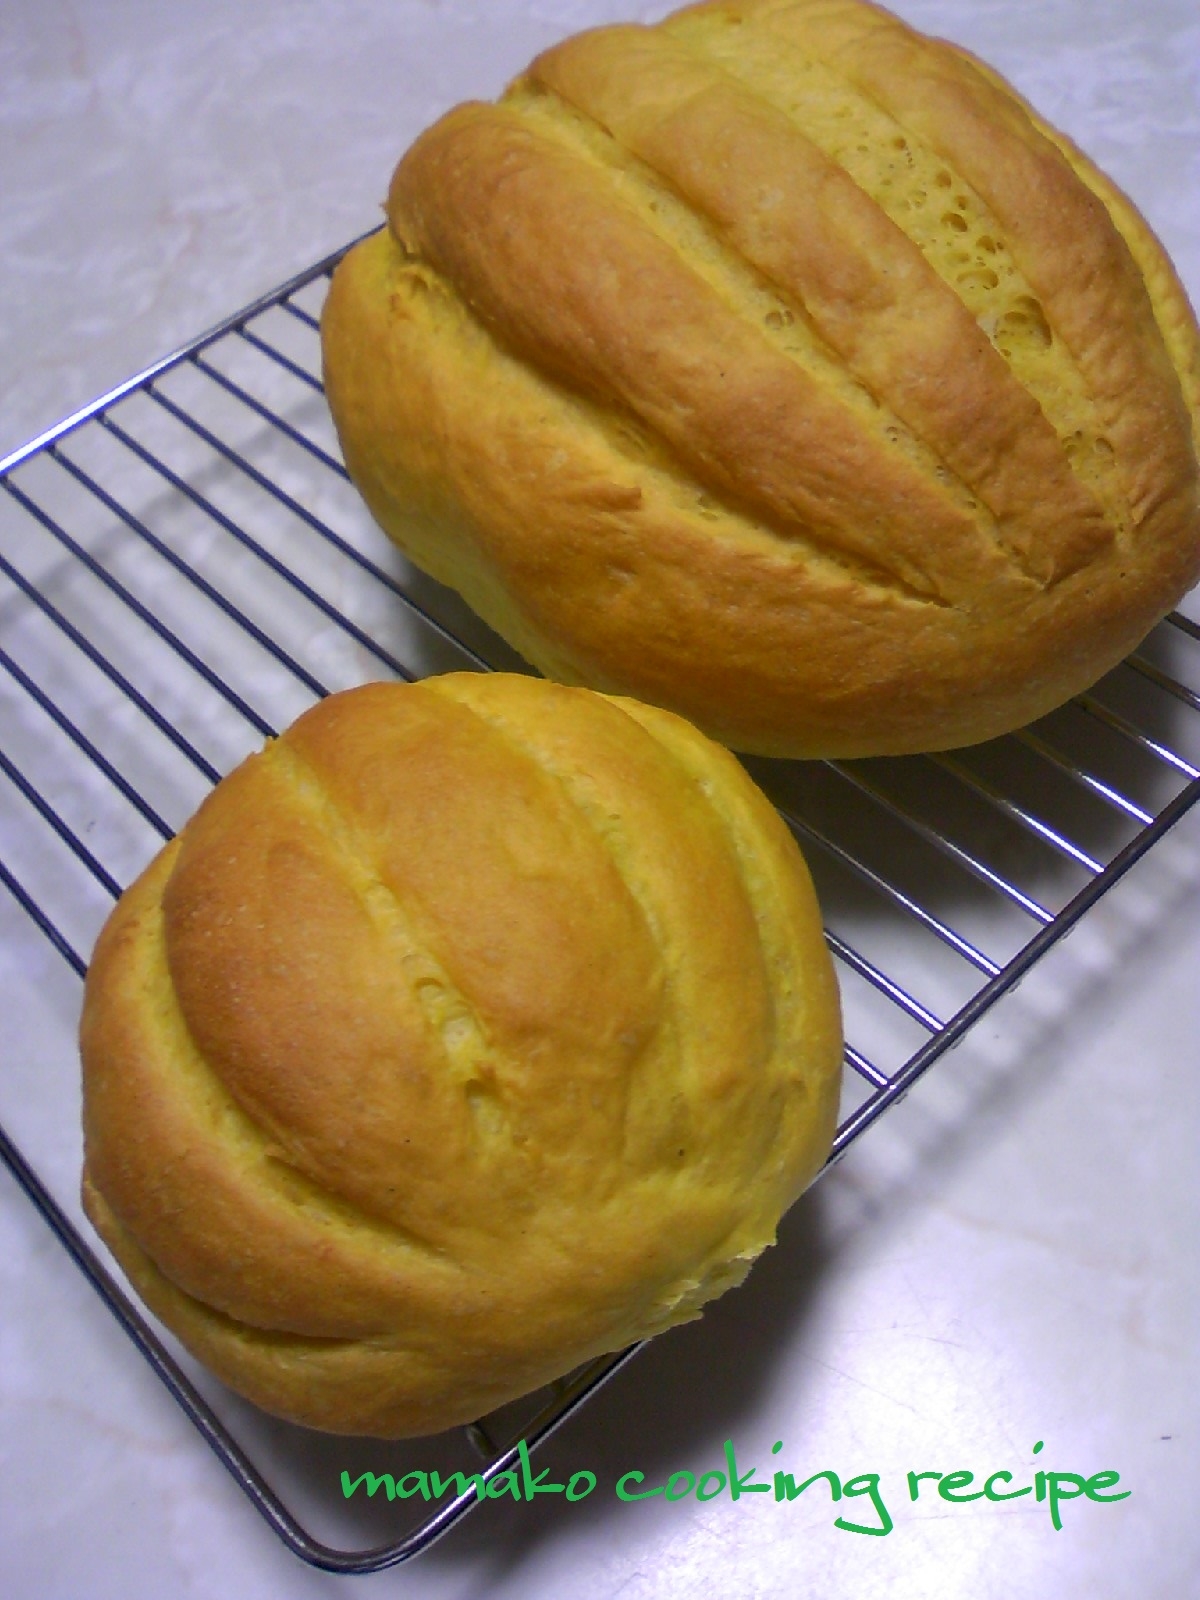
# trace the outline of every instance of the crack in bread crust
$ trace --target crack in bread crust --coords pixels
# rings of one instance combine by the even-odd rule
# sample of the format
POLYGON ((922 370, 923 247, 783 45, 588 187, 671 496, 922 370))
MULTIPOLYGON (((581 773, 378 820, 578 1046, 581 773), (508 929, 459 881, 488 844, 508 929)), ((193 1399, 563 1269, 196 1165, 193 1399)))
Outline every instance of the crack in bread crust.
POLYGON ((724 68, 793 122, 856 184, 918 250, 927 267, 964 306, 1051 425, 1065 465, 1124 522, 1126 517, 1116 496, 1111 457, 1067 449, 1073 436, 1100 433, 1095 404, 1076 362, 1064 365, 1053 350, 1054 334, 1002 228, 987 203, 956 167, 952 154, 935 149, 902 110, 855 77, 853 51, 823 45, 822 33, 809 22, 814 8, 754 6, 739 8, 743 22, 733 27, 734 9, 717 5, 686 10, 664 25, 670 35, 724 68), (819 85, 812 81, 817 70, 825 77, 819 85))
MULTIPOLYGON (((698 480, 667 438, 650 427, 635 410, 588 395, 546 370, 529 365, 457 291, 449 278, 410 244, 388 240, 394 251, 393 307, 408 300, 412 313, 437 316, 437 335, 444 345, 477 355, 477 344, 485 340, 496 366, 511 366, 535 392, 542 411, 557 414, 586 440, 590 451, 611 456, 605 483, 591 490, 588 503, 616 512, 637 512, 651 489, 684 516, 703 525, 706 538, 749 550, 834 583, 850 580, 880 594, 921 607, 944 608, 951 603, 870 560, 868 555, 815 539, 810 530, 744 502, 730 486, 698 480)), ((424 550, 417 563, 432 571, 438 557, 424 550)), ((440 579, 461 590, 466 575, 440 579)), ((481 598, 474 606, 486 619, 492 608, 481 598)), ((562 667, 552 675, 570 682, 562 667)))
MULTIPOLYGON (((1124 542, 1160 509, 1169 484, 1188 468, 1179 444, 1184 407, 1141 274, 1105 206, 1078 177, 1056 144, 1042 136, 1018 95, 994 74, 979 73, 966 53, 924 38, 876 6, 853 0, 753 0, 743 9, 747 26, 786 46, 798 40, 953 166, 995 217, 1059 349, 1068 353, 1094 417, 1078 431, 1097 448, 1072 460, 1093 474, 1124 542)), ((1060 423, 1065 445, 1072 441, 1060 423)))
MULTIPOLYGON (((554 139, 602 171, 624 203, 707 282, 731 312, 823 386, 833 391, 886 453, 900 452, 927 477, 933 477, 958 512, 979 521, 989 536, 996 536, 989 513, 945 460, 891 408, 891 398, 873 383, 872 374, 850 368, 794 283, 776 273, 706 207, 666 151, 609 116, 603 96, 592 98, 554 70, 560 57, 576 54, 569 44, 535 62, 529 77, 508 90, 502 104, 518 112, 532 128, 554 139)), ((698 125, 713 124, 723 108, 696 107, 698 125)), ((789 526, 781 523, 779 532, 786 538, 789 526)))
POLYGON ((699 271, 594 176, 595 165, 532 127, 517 111, 504 105, 460 107, 419 140, 397 169, 388 199, 391 227, 402 248, 429 259, 504 342, 533 364, 590 396, 631 409, 685 458, 690 470, 774 523, 797 526, 805 538, 873 565, 919 594, 950 604, 975 591, 997 552, 979 540, 975 522, 903 455, 864 428, 856 412, 724 301, 699 271), (576 236, 587 238, 586 252, 568 246, 576 236))
POLYGON ((436 1041, 449 1076, 465 1086, 473 1079, 476 1066, 494 1050, 469 999, 415 932, 410 908, 406 907, 395 885, 385 879, 367 834, 338 802, 317 768, 292 743, 281 739, 263 753, 287 778, 294 802, 307 808, 321 828, 323 837, 339 854, 341 868, 354 883, 356 892, 382 938, 397 949, 396 971, 406 984, 427 1021, 431 1039, 436 1041))
POLYGON ((1021 570, 1043 582, 1059 578, 1102 546, 1108 537, 1101 506, 1073 475, 1059 441, 1041 411, 962 303, 960 286, 943 277, 877 201, 814 138, 785 98, 764 96, 753 75, 735 73, 728 62, 658 30, 628 27, 598 30, 560 45, 539 59, 505 101, 563 138, 573 131, 566 116, 549 113, 563 103, 604 131, 604 139, 572 135, 597 160, 618 167, 623 193, 732 306, 846 403, 883 448, 898 451, 973 524, 979 539, 1000 546, 1021 570), (1031 497, 1030 480, 1038 479, 1042 498, 1031 497), (618 150, 630 152, 621 171, 618 150))

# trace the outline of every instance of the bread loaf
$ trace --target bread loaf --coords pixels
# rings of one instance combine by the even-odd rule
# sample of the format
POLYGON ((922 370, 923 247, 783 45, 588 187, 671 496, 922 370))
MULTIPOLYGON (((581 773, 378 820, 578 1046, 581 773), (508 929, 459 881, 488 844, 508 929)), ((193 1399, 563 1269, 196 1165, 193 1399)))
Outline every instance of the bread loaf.
POLYGON ((1079 692, 1123 657, 1196 579, 1200 561, 1197 455, 1200 337, 1185 294, 1160 246, 1128 200, 988 68, 860 0, 725 0, 686 8, 658 25, 599 28, 547 51, 496 105, 464 104, 423 135, 396 168, 383 232, 353 250, 336 272, 322 322, 327 390, 351 475, 384 528, 420 566, 460 591, 485 619, 546 674, 669 706, 739 750, 798 756, 895 753, 973 743, 1025 723, 1079 692))
POLYGON ((466 1422, 592 1358, 695 1316, 704 1302, 740 1280, 829 1152, 842 1058, 837 992, 809 879, 790 833, 734 760, 672 714, 525 677, 459 675, 409 686, 377 684, 328 698, 229 776, 116 906, 88 971, 82 1025, 86 1210, 138 1291, 185 1344, 231 1386, 269 1410, 325 1430, 403 1437, 466 1422))

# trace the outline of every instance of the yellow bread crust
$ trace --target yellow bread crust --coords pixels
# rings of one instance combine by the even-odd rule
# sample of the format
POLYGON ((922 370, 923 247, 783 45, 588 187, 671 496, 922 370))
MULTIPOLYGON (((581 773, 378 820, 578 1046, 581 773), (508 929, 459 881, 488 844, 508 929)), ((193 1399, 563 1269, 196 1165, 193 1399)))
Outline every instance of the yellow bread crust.
POLYGON ((995 568, 974 524, 906 462, 866 432, 850 411, 733 308, 613 194, 605 193, 603 173, 528 129, 512 106, 457 108, 414 146, 393 179, 388 206, 393 230, 405 251, 433 262, 511 351, 572 388, 637 415, 707 489, 743 505, 769 527, 811 542, 925 596, 947 599, 995 568), (514 229, 504 220, 514 210, 538 220, 537 230, 514 229), (469 208, 478 225, 464 229, 460 219, 469 208), (900 506, 911 506, 913 515, 896 519, 900 506))
POLYGON ((426 267, 407 262, 387 233, 358 246, 336 275, 325 316, 328 381, 351 473, 381 525, 433 576, 458 589, 484 618, 549 676, 628 692, 679 711, 730 745, 768 754, 845 755, 967 743, 1029 720, 1088 684, 1133 647, 1159 616, 1167 581, 1185 588, 1193 573, 1187 546, 1106 574, 1087 569, 1046 590, 999 559, 982 614, 922 603, 896 588, 864 583, 832 561, 774 539, 750 519, 687 492, 669 472, 631 454, 589 408, 496 347, 426 267), (382 355, 375 363, 356 362, 349 353, 369 345, 382 355))
POLYGON ((1033 719, 1087 686, 1124 656, 1194 581, 1200 566, 1194 409, 1199 385, 1195 322, 1165 256, 1132 207, 997 79, 954 48, 923 39, 873 6, 817 1, 696 6, 653 28, 599 29, 547 52, 496 107, 462 106, 419 139, 392 179, 388 231, 355 249, 336 272, 323 320, 326 384, 350 472, 382 526, 420 566, 459 589, 491 625, 548 675, 649 699, 680 712, 735 748, 788 756, 892 753, 973 743, 1033 719))
POLYGON ((1083 184, 1057 145, 1042 135, 1018 96, 994 74, 978 73, 969 57, 921 36, 863 0, 764 0, 752 10, 767 30, 832 63, 847 78, 947 160, 995 216, 1038 297, 1049 327, 1081 371, 1110 445, 1132 527, 1142 535, 1176 485, 1191 483, 1194 505, 1196 464, 1191 444, 1191 422, 1176 373, 1156 323, 1148 289, 1127 244, 1097 194, 1083 184))
POLYGON ((666 713, 529 679, 462 676, 334 695, 227 779, 120 902, 96 946, 82 1014, 86 1209, 136 1287, 187 1345, 235 1388, 269 1409, 321 1428, 400 1437, 465 1422, 590 1358, 686 1319, 744 1273, 829 1151, 842 1051, 836 988, 811 885, 790 834, 730 756, 666 713))
MULTIPOLYGON (((695 209, 705 214, 745 259, 802 304, 820 336, 841 356, 870 392, 882 397, 993 514, 996 538, 1042 582, 1061 575, 1097 552, 1110 538, 1101 506, 1073 474, 1051 427, 962 303, 903 232, 825 152, 798 131, 783 112, 750 92, 728 73, 660 30, 609 28, 580 36, 538 58, 529 71, 530 84, 550 89, 608 129, 628 150, 670 181, 695 209)), ((857 522, 871 513, 860 483, 850 479, 851 514, 857 522)), ((970 537, 992 532, 971 519, 970 537)), ((928 547, 934 530, 925 525, 920 549, 928 547)), ((874 471, 888 468, 881 450, 874 471)))

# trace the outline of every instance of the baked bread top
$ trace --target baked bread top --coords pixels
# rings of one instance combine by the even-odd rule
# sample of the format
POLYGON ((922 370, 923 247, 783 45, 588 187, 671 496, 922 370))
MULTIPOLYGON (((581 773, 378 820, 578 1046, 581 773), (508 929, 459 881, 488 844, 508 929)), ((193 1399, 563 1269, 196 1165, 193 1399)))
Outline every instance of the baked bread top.
POLYGON ((456 675, 408 686, 374 685, 329 698, 226 779, 121 901, 99 940, 87 979, 82 1031, 87 1211, 148 1304, 221 1378, 266 1408, 323 1429, 391 1436, 425 1433, 469 1420, 593 1357, 687 1319, 744 1273, 829 1151, 842 1061, 836 988, 809 879, 790 833, 733 759, 671 714, 523 677, 456 675))
POLYGON ((878 754, 975 742, 1034 718, 1092 682, 1133 647, 1200 571, 1200 333, 1171 265, 1128 199, 986 67, 860 0, 724 0, 692 7, 656 25, 595 29, 546 52, 496 105, 462 105, 424 134, 398 165, 388 197, 388 230, 352 251, 336 273, 324 316, 326 384, 351 474, 384 527, 424 568, 460 589, 492 625, 550 676, 633 693, 682 712, 734 747, 787 755, 878 754))

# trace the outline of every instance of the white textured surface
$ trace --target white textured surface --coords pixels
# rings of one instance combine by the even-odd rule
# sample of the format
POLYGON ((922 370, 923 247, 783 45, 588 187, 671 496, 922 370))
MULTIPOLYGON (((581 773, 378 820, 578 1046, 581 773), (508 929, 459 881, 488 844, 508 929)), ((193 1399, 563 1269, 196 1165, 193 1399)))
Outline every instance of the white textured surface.
MULTIPOLYGON (((827 1501, 623 1505, 602 1492, 581 1505, 489 1506, 414 1567, 360 1581, 303 1569, 261 1525, 8 1179, 0 1178, 0 1590, 23 1600, 396 1593, 436 1597, 800 1597, 1055 1596, 1057 1600, 1130 1600, 1198 1592, 1200 1531, 1190 1504, 1200 1457, 1200 1407, 1196 1395, 1200 1205, 1196 1178, 1200 819, 1193 818, 800 1207, 746 1289, 650 1350, 554 1444, 546 1460, 596 1470, 604 1487, 629 1466, 649 1475, 718 1464, 725 1437, 759 1470, 878 1472, 897 1527, 881 1540, 836 1531, 827 1501), (1008 1468, 1028 1483, 1039 1438, 1048 1469, 1119 1469, 1133 1497, 1112 1506, 1068 1505, 1061 1534, 1030 1498, 1003 1505, 908 1504, 905 1471, 1008 1468)), ((0 454, 373 221, 395 155, 421 126, 457 98, 491 95, 540 46, 580 25, 666 10, 613 0, 441 0, 143 3, 132 0, 4 0, 0 31, 0 454)), ((1116 176, 1165 238, 1194 297, 1200 293, 1200 24, 1193 0, 904 0, 903 14, 993 60, 1116 176)), ((77 985, 6 904, 0 910, 0 978, 22 1003, 4 1026, 5 1070, 69 1075, 77 985)))

